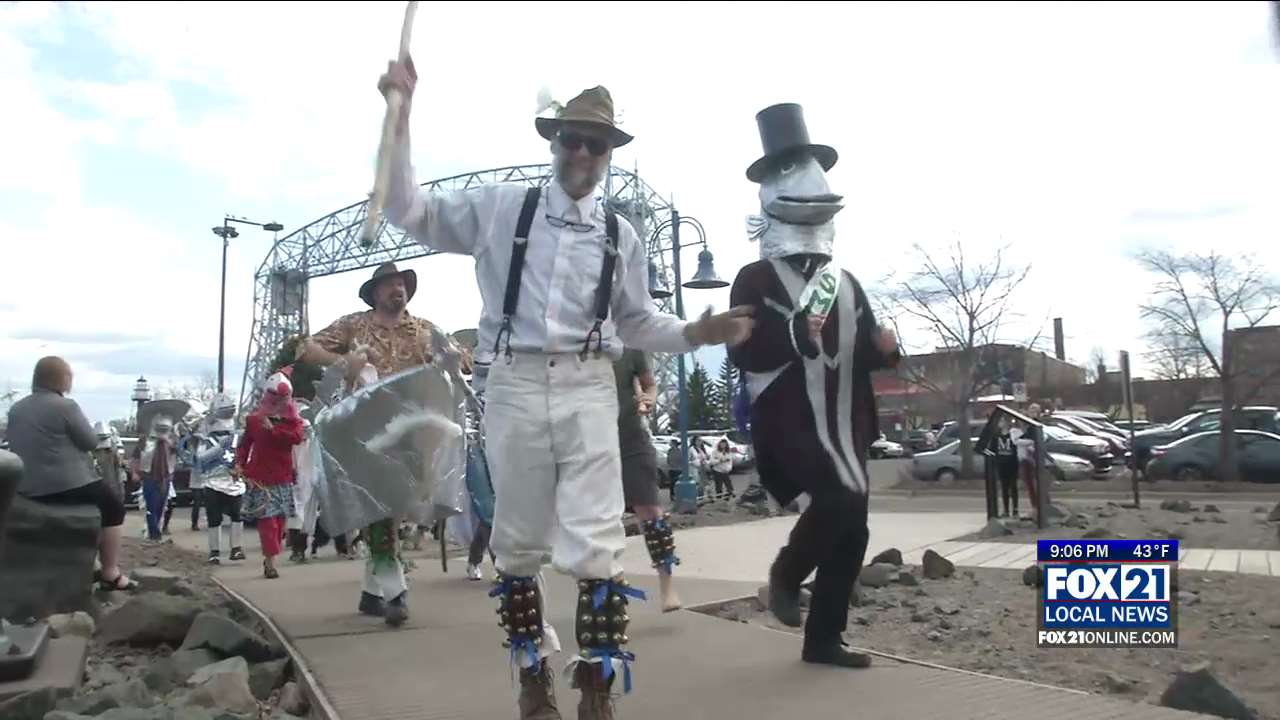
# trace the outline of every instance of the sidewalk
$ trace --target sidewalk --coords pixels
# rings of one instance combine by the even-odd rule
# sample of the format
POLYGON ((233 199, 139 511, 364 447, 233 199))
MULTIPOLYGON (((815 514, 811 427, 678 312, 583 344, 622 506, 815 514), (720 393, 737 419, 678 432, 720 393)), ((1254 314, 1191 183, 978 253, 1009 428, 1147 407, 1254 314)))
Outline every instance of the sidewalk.
MULTIPOLYGON (((1280 551, 1191 548, 1180 546, 1179 570, 1186 570, 1241 573, 1280 577, 1280 551)), ((958 566, 965 567, 1019 569, 1035 563, 1037 545, 1014 543, 947 541, 933 544, 931 548, 958 566)), ((904 551, 904 562, 919 565, 923 550, 904 551)))
MULTIPOLYGON (((684 720, 764 720, 794 715, 812 719, 857 716, 874 720, 996 720, 1025 720, 1027 707, 1035 707, 1038 720, 1089 718, 1161 719, 1192 718, 1194 714, 880 656, 870 670, 851 671, 801 664, 799 636, 735 623, 688 611, 661 614, 654 601, 632 604, 631 649, 636 653, 634 694, 619 700, 618 717, 672 717, 684 720)), ((334 559, 331 547, 321 551, 327 558, 300 566, 282 563, 280 580, 264 580, 254 547, 247 562, 218 569, 217 576, 227 587, 263 612, 279 627, 320 690, 319 716, 347 720, 490 720, 514 717, 517 688, 513 686, 486 583, 466 582, 461 559, 451 560, 449 574, 442 573, 438 560, 415 556, 410 621, 401 630, 389 630, 380 620, 356 615, 361 563, 334 559)), ((795 517, 725 527, 682 531, 677 535, 683 557, 678 587, 688 607, 755 593, 763 575, 751 575, 770 558, 795 517)), ((570 579, 549 572, 548 611, 567 642, 557 668, 570 658, 574 585, 570 579)), ((629 539, 628 570, 635 584, 656 596, 656 578, 645 565, 642 537, 629 539)), ((902 513, 891 519, 872 516, 877 549, 903 538, 902 513)), ((559 675, 556 688, 564 718, 575 718, 576 695, 559 675)), ((937 526, 907 528, 927 539, 964 520, 956 516, 937 526)), ((182 530, 173 535, 179 545, 200 549, 204 535, 182 530)))

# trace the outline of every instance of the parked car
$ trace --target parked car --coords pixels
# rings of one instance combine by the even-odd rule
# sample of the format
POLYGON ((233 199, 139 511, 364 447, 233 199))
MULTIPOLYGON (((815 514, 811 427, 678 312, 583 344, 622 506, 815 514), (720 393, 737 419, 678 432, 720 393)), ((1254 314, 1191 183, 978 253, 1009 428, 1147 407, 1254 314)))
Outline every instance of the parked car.
POLYGON ((1103 431, 1127 437, 1127 432, 1121 428, 1105 413, 1093 411, 1071 410, 1060 410, 1052 413, 1056 415, 1082 418, 1099 427, 1103 431))
MULTIPOLYGON (((1152 448, 1152 456, 1147 468, 1146 475, 1149 480, 1168 479, 1192 482, 1220 477, 1218 471, 1221 431, 1208 431, 1187 436, 1169 444, 1152 448)), ((1256 430, 1235 430, 1240 478, 1248 482, 1269 483, 1280 483, 1280 435, 1256 430)))
POLYGON ((907 447, 914 453, 931 451, 937 449, 938 445, 937 437, 934 431, 927 429, 918 429, 908 431, 906 441, 907 447))
MULTIPOLYGON (((1199 433, 1217 431, 1221 425, 1221 409, 1211 409, 1186 415, 1172 423, 1147 429, 1136 433, 1132 450, 1139 469, 1145 470, 1150 459, 1152 448, 1163 445, 1168 445, 1179 439, 1199 433)), ((1250 429, 1280 434, 1280 408, 1272 406, 1254 406, 1241 408, 1233 413, 1235 429, 1250 429)))
POLYGON ((1114 425, 1122 431, 1127 438, 1131 427, 1136 432, 1152 427, 1152 422, 1145 420, 1135 420, 1131 422, 1126 419, 1118 419, 1114 421, 1114 425))
POLYGON ((906 449, 902 444, 888 440, 883 434, 871 444, 868 450, 868 459, 893 458, 903 458, 906 454, 906 449))
POLYGON ((1075 456, 1088 461, 1092 464, 1097 474, 1106 474, 1114 467, 1115 456, 1107 442, 1096 437, 1076 434, 1052 425, 1045 425, 1046 452, 1075 456))
MULTIPOLYGON (((925 481, 945 481, 954 480, 959 477, 961 463, 960 444, 959 440, 955 440, 934 451, 919 453, 912 458, 912 474, 915 479, 925 481)), ((1045 454, 1045 468, 1059 481, 1075 481, 1086 480, 1093 476, 1093 466, 1089 461, 1074 456, 1050 452, 1045 454)), ((974 454, 975 469, 981 468, 985 458, 979 454, 974 454)), ((973 443, 976 448, 978 439, 974 438, 973 443)))
POLYGON ((1060 428, 1077 435, 1092 436, 1102 440, 1108 444, 1113 455, 1118 458, 1127 458, 1130 452, 1128 442, 1122 434, 1108 431, 1091 421, 1080 416, 1061 414, 1056 412, 1043 418, 1046 423, 1060 428))
MULTIPOLYGON (((691 445, 694 437, 701 437, 707 444, 709 449, 715 447, 722 440, 728 441, 733 459, 733 472, 741 472, 754 467, 754 448, 749 444, 736 442, 725 433, 717 433, 709 431, 690 431, 689 438, 691 445)), ((679 441, 679 435, 656 435, 651 437, 659 456, 660 462, 664 460, 671 440, 679 441)))

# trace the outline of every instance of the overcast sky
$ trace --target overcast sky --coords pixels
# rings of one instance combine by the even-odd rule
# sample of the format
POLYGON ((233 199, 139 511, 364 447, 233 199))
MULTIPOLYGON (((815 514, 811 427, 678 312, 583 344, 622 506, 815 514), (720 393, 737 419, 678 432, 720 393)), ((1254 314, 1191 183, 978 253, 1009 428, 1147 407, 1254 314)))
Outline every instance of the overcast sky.
MULTIPOLYGON (((773 102, 802 102, 814 140, 837 147, 841 159, 829 178, 848 206, 837 218, 837 260, 870 286, 890 271, 909 272, 911 243, 941 248, 957 239, 975 256, 1003 244, 1033 271, 1018 305, 1028 319, 1064 317, 1070 358, 1083 362, 1093 346, 1137 351, 1144 280, 1129 257, 1149 244, 1255 253, 1279 268, 1280 75, 1265 3, 680 4, 616 3, 422 3, 412 43, 421 78, 411 125, 420 181, 490 167, 547 161, 547 148, 532 126, 537 88, 546 84, 561 101, 596 83, 608 86, 635 141, 614 157, 706 226, 721 275, 730 279, 758 250, 745 239, 744 217, 758 209, 756 190, 743 171, 761 152, 753 115, 773 102)), ((209 230, 227 213, 284 224, 288 233, 365 196, 384 108, 375 83, 397 43, 404 3, 25 3, 0 5, 0 258, 0 388, 26 389, 36 358, 63 354, 78 371, 74 395, 94 420, 126 415, 131 384, 142 373, 158 385, 194 379, 216 368, 220 242, 209 230)), ((479 305, 469 258, 435 257, 412 262, 422 281, 411 309, 448 329, 475 326, 479 305)), ((244 228, 229 250, 228 377, 238 387, 250 328, 253 273, 271 246, 271 234, 244 228)), ((361 306, 354 293, 368 270, 314 282, 310 317, 316 326, 361 306)), ((727 292, 688 291, 689 308, 726 304, 727 292)), ((907 336, 907 347, 922 350, 932 339, 907 336)))

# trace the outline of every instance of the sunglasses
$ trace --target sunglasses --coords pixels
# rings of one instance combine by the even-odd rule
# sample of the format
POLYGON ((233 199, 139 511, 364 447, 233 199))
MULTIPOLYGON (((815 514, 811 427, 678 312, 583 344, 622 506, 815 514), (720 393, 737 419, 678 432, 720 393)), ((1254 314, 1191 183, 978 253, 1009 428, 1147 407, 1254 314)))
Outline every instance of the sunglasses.
POLYGON ((561 146, 574 153, 585 145, 590 153, 595 156, 604 156, 610 148, 605 140, 569 131, 561 131, 558 135, 558 140, 561 146))

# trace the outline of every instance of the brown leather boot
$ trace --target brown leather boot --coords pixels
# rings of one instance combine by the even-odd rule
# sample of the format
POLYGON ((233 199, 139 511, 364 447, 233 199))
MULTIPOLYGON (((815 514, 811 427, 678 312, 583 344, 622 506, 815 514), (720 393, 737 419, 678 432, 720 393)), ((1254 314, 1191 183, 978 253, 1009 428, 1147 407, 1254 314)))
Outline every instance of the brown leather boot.
POLYGON ((613 676, 607 682, 603 677, 601 664, 582 662, 575 667, 575 684, 581 693, 578 709, 578 720, 614 720, 612 696, 610 692, 613 676))
POLYGON ((518 701, 520 720, 561 720, 554 694, 554 678, 544 659, 539 665, 531 668, 524 668, 520 670, 521 690, 518 701))

